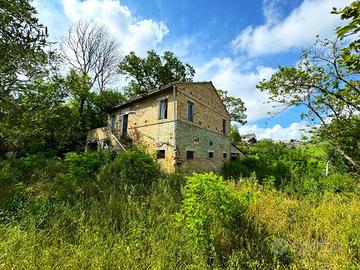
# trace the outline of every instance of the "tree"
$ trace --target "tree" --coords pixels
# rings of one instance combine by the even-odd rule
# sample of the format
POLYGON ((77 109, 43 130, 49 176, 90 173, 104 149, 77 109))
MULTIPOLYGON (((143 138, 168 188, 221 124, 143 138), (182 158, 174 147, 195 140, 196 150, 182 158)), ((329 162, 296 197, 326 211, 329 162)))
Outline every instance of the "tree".
POLYGON ((146 59, 138 56, 133 52, 132 52, 124 58, 118 67, 118 72, 124 75, 130 80, 128 85, 124 88, 128 96, 141 95, 148 93, 153 90, 160 88, 163 85, 174 82, 191 82, 195 73, 194 68, 188 64, 183 64, 172 52, 166 51, 161 57, 154 51, 148 51, 146 59))
POLYGON ((122 93, 110 89, 106 89, 98 93, 92 93, 89 101, 91 105, 90 117, 89 118, 90 123, 89 127, 92 128, 102 127, 107 125, 108 116, 108 112, 110 109, 126 100, 122 93))
POLYGON ((25 95, 30 94, 34 91, 30 85, 43 76, 44 66, 48 61, 48 55, 45 51, 47 44, 47 30, 45 26, 39 23, 36 17, 36 10, 30 5, 29 1, 23 0, 4 0, 0 2, 0 141, 1 155, 10 149, 13 150, 19 143, 18 137, 10 137, 15 134, 22 135, 23 132, 16 133, 20 127, 16 124, 23 118, 21 101, 25 95))
POLYGON ((238 144, 241 142, 241 136, 236 126, 232 125, 231 124, 230 135, 233 143, 237 145, 238 144))
POLYGON ((70 27, 66 36, 62 38, 61 43, 62 59, 73 69, 89 76, 90 87, 97 86, 98 90, 102 91, 108 85, 112 83, 116 74, 116 70, 121 58, 119 47, 117 41, 111 35, 104 26, 94 22, 86 21, 82 20, 74 24, 70 27))
POLYGON ((85 110, 88 105, 91 95, 90 88, 91 90, 91 81, 89 77, 86 73, 78 72, 71 70, 66 78, 65 84, 68 92, 71 99, 70 101, 72 106, 74 107, 77 114, 79 134, 83 134, 79 137, 84 137, 88 128, 87 129, 86 123, 85 110))
POLYGON ((27 84, 36 78, 42 70, 42 66, 47 60, 47 54, 43 51, 47 44, 47 30, 45 26, 39 23, 36 17, 36 10, 30 5, 29 1, 23 0, 4 0, 0 2, 0 95, 0 116, 7 110, 13 108, 17 99, 25 89, 27 84))
POLYGON ((75 70, 71 70, 64 80, 64 86, 69 97, 68 102, 64 104, 71 109, 73 114, 73 125, 76 129, 75 132, 78 142, 78 146, 82 147, 85 141, 87 132, 91 129, 105 126, 107 121, 107 111, 124 100, 124 98, 122 94, 118 92, 106 89, 105 89, 100 92, 91 92, 91 81, 89 77, 86 73, 82 73, 75 70))
POLYGON ((246 117, 247 117, 245 113, 246 112, 246 108, 244 103, 240 98, 236 98, 228 95, 228 92, 224 90, 218 89, 217 90, 217 91, 225 106, 230 113, 232 120, 237 122, 241 124, 245 124, 246 122, 246 117))
POLYGON ((360 1, 354 1, 353 3, 346 7, 340 10, 334 9, 332 13, 342 15, 339 17, 343 20, 351 20, 343 26, 338 28, 336 33, 337 33, 338 38, 342 39, 346 37, 351 36, 355 37, 353 41, 350 42, 348 46, 342 49, 342 53, 341 58, 343 64, 347 67, 349 71, 353 71, 354 72, 359 73, 360 69, 360 59, 359 55, 360 51, 360 40, 358 34, 360 30, 360 1))
POLYGON ((317 124, 313 130, 319 138, 330 140, 349 163, 353 165, 355 169, 360 170, 360 147, 359 143, 360 125, 360 85, 359 81, 360 69, 360 41, 358 35, 360 28, 360 1, 356 1, 341 10, 334 9, 332 13, 341 15, 341 20, 348 20, 347 24, 338 28, 336 34, 340 40, 332 41, 326 40, 317 42, 312 51, 305 51, 302 59, 298 65, 290 67, 280 67, 278 72, 269 80, 260 82, 258 86, 260 90, 269 92, 272 100, 288 107, 305 105, 309 110, 302 115, 317 124), (351 37, 350 41, 342 42, 345 37, 351 37))
POLYGON ((77 144, 76 132, 78 129, 74 122, 74 117, 73 110, 68 106, 63 106, 68 98, 65 87, 64 89, 62 79, 52 78, 45 81, 41 79, 32 82, 27 85, 27 91, 18 98, 16 110, 12 110, 12 117, 7 118, 1 122, 1 130, 4 140, 4 153, 9 150, 15 152, 20 156, 30 154, 41 153, 49 155, 57 155, 69 151, 74 150, 77 144))
POLYGON ((262 91, 267 91, 270 95, 270 101, 290 107, 303 105, 307 107, 307 112, 303 113, 302 117, 307 117, 311 122, 315 124, 314 131, 324 139, 331 140, 336 146, 338 150, 354 167, 358 167, 360 160, 360 156, 349 150, 349 147, 343 139, 344 134, 352 134, 349 132, 343 132, 354 127, 352 122, 359 117, 358 113, 360 109, 360 87, 358 74, 349 71, 341 62, 343 45, 337 41, 323 40, 325 41, 318 40, 313 49, 309 51, 305 51, 301 60, 297 65, 288 67, 279 67, 279 70, 268 80, 264 80, 256 86, 262 91), (342 128, 338 129, 340 122, 342 128))

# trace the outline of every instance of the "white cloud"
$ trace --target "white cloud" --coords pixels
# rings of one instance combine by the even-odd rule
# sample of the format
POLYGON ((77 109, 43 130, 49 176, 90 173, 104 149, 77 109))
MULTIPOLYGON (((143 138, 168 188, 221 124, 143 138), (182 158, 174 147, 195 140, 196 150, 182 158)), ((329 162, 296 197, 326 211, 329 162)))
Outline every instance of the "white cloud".
POLYGON ((295 139, 299 140, 303 135, 308 135, 307 128, 307 124, 304 122, 296 122, 287 127, 282 127, 281 125, 277 124, 272 127, 263 128, 259 127, 255 124, 251 125, 245 125, 238 128, 240 134, 243 135, 248 134, 255 133, 258 139, 265 139, 282 140, 280 141, 286 140, 295 139))
POLYGON ((112 0, 87 0, 83 1, 77 0, 48 1, 42 0, 36 0, 34 3, 39 12, 40 21, 46 25, 49 25, 50 31, 56 39, 63 35, 70 24, 82 19, 93 20, 103 24, 115 35, 122 45, 122 50, 126 53, 134 50, 137 54, 144 55, 147 50, 154 49, 162 40, 168 34, 169 30, 165 24, 161 21, 155 21, 151 19, 147 19, 139 20, 134 16, 126 5, 122 5, 120 1, 112 0))
POLYGON ((330 14, 333 7, 342 7, 351 2, 350 0, 339 1, 333 0, 304 0, 299 7, 295 9, 286 17, 279 21, 279 14, 276 10, 276 1, 272 0, 264 0, 264 15, 266 20, 265 24, 256 27, 250 26, 244 29, 231 43, 236 51, 242 51, 251 56, 258 56, 277 53, 287 51, 294 48, 302 48, 313 44, 315 40, 316 35, 320 35, 323 37, 328 37, 334 34, 335 27, 340 24, 339 16, 330 14))
POLYGON ((280 1, 282 0, 263 0, 263 14, 267 23, 271 25, 272 25, 280 21, 282 15, 280 9, 280 5, 284 3, 280 1))
POLYGON ((274 69, 269 67, 259 66, 253 71, 247 71, 241 72, 242 67, 248 64, 239 60, 235 60, 228 58, 215 58, 199 67, 194 67, 197 71, 196 80, 212 81, 215 87, 218 88, 229 91, 232 96, 239 97, 244 101, 247 109, 248 120, 251 121, 263 118, 265 118, 268 112, 273 110, 272 105, 267 104, 268 98, 267 94, 256 89, 256 85, 260 80, 269 78, 275 71, 274 69))

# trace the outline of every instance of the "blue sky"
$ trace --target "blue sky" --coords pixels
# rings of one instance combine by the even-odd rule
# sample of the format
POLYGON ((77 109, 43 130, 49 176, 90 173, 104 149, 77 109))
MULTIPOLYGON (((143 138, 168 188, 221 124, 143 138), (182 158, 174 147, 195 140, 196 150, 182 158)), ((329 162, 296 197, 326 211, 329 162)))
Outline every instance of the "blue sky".
POLYGON ((82 0, 34 0, 34 4, 39 13, 40 22, 48 26, 51 40, 58 41, 71 24, 80 19, 94 20, 106 25, 119 40, 124 54, 133 51, 140 55, 144 56, 147 50, 154 49, 160 53, 166 50, 171 50, 183 61, 195 66, 196 73, 195 80, 202 81, 213 81, 215 87, 228 90, 232 95, 243 99, 248 109, 248 124, 239 128, 240 133, 256 133, 259 138, 287 139, 300 138, 302 128, 306 127, 306 122, 300 119, 301 108, 290 109, 274 117, 269 117, 268 112, 273 110, 271 104, 267 104, 268 96, 258 91, 255 86, 259 80, 270 77, 280 65, 291 65, 297 62, 303 49, 310 47, 318 35, 329 38, 334 37, 334 28, 340 24, 339 18, 335 15, 330 14, 332 7, 342 7, 350 2, 349 0, 210 0, 185 0, 179 1, 171 0, 82 0))

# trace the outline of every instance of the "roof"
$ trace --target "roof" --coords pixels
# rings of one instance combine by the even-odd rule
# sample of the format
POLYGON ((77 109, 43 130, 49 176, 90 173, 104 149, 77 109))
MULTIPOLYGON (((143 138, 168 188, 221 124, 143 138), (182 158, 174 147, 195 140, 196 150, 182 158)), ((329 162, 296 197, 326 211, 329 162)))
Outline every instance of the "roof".
MULTIPOLYGON (((160 93, 165 92, 172 88, 173 86, 181 84, 188 84, 192 85, 197 84, 211 84, 215 92, 221 101, 221 99, 219 95, 211 81, 208 82, 173 82, 165 85, 157 89, 154 89, 148 93, 144 95, 139 95, 135 96, 129 100, 128 100, 117 105, 109 110, 108 112, 112 112, 118 109, 140 101, 156 95, 160 93)), ((225 106, 222 101, 223 106, 225 110, 228 114, 230 117, 230 114, 225 106)))
POLYGON ((231 146, 238 150, 241 154, 242 155, 245 157, 245 154, 233 143, 231 143, 231 146))
POLYGON ((155 89, 144 95, 137 95, 128 100, 125 101, 115 106, 108 111, 111 112, 120 108, 131 104, 142 100, 147 98, 158 94, 166 91, 170 89, 176 83, 171 83, 173 84, 169 84, 165 85, 158 89, 155 89))
POLYGON ((256 134, 254 133, 250 133, 252 134, 245 134, 240 136, 244 138, 247 137, 256 137, 256 134))

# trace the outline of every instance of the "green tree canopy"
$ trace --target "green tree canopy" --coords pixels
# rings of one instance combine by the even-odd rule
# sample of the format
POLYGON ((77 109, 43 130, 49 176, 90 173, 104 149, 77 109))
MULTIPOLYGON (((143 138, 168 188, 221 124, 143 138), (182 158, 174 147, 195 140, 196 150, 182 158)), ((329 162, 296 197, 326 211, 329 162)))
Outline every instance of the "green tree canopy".
MULTIPOLYGON (((264 80, 258 84, 258 88, 269 93, 271 101, 288 107, 295 106, 306 106, 308 110, 303 113, 302 117, 306 117, 315 125, 314 131, 322 130, 318 134, 321 138, 330 140, 336 145, 338 149, 352 165, 357 166, 360 160, 360 150, 357 145, 357 153, 351 152, 346 140, 342 139, 345 134, 355 134, 352 132, 347 132, 344 130, 358 127, 357 123, 358 113, 360 109, 360 91, 359 76, 349 71, 346 67, 341 64, 341 58, 343 54, 343 44, 336 41, 318 40, 313 49, 309 51, 305 51, 302 58, 297 65, 286 67, 279 67, 279 70, 268 80, 264 80), (341 129, 338 128, 341 122, 341 129)), ((353 136, 352 140, 357 140, 353 136)))
POLYGON ((340 18, 349 22, 343 26, 338 28, 336 33, 339 38, 342 39, 346 37, 350 36, 354 37, 347 47, 343 48, 342 52, 341 59, 343 63, 349 70, 354 72, 359 73, 360 67, 360 59, 359 55, 360 51, 360 41, 359 37, 360 25, 360 1, 358 0, 352 3, 348 6, 340 10, 334 9, 333 14, 340 14, 340 18))
POLYGON ((0 2, 0 114, 7 108, 13 106, 14 100, 16 100, 24 89, 27 83, 37 77, 47 59, 47 54, 43 51, 46 45, 47 31, 46 27, 39 23, 36 17, 36 10, 30 5, 29 1, 23 0, 4 0, 0 2))
POLYGON ((186 82, 191 82, 195 73, 194 68, 188 64, 183 64, 171 51, 165 51, 162 56, 158 55, 155 51, 148 51, 147 57, 143 58, 139 57, 133 51, 123 59, 118 68, 119 73, 125 75, 129 80, 129 84, 124 88, 128 96, 139 95, 145 94, 166 84, 177 81, 186 82))
POLYGON ((241 124, 245 124, 246 122, 246 108, 244 102, 239 98, 233 97, 228 95, 228 94, 227 90, 217 89, 217 91, 225 106, 229 112, 233 121, 235 121, 241 124))
POLYGON ((239 144, 241 141, 241 136, 236 126, 232 125, 231 124, 230 134, 232 141, 235 144, 239 144))

